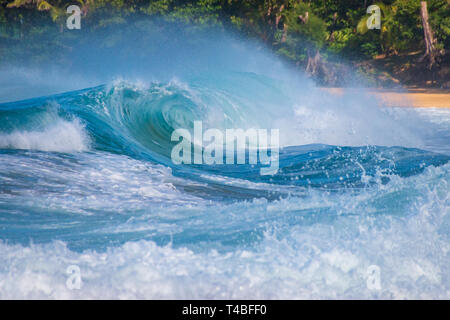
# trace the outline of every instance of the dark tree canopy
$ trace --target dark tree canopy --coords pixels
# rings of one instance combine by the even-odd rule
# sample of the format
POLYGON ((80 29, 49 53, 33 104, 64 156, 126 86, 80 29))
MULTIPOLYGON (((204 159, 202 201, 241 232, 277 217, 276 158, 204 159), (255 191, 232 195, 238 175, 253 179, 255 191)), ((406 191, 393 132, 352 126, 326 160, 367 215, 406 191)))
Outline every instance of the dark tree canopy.
MULTIPOLYGON (((356 62, 372 59, 381 56, 390 57, 417 51, 425 52, 427 45, 421 15, 421 0, 392 0, 388 1, 352 0, 304 0, 156 0, 152 1, 138 0, 73 0, 69 1, 57 0, 0 0, 0 58, 3 62, 18 59, 26 60, 31 59, 43 61, 54 58, 54 48, 70 47, 70 43, 76 35, 65 31, 66 9, 69 5, 76 4, 81 8, 83 19, 83 32, 105 32, 114 26, 123 25, 136 18, 150 17, 186 23, 197 29, 219 28, 232 30, 246 37, 260 41, 286 60, 301 68, 308 69, 314 61, 319 64, 313 66, 313 73, 337 56, 356 62), (365 13, 370 4, 377 4, 381 9, 381 30, 367 30, 365 23, 370 14, 365 13)), ((427 0, 429 26, 434 38, 433 48, 442 56, 449 47, 450 37, 450 7, 447 0, 427 0)))

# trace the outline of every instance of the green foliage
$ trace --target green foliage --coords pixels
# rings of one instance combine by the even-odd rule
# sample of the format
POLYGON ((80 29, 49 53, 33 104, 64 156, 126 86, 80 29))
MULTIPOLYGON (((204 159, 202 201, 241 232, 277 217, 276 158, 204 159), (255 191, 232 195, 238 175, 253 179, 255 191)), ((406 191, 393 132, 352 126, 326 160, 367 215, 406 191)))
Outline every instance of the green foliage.
MULTIPOLYGON (((374 2, 358 0, 248 0, 244 1, 232 0, 64 0, 0 0, 0 59, 9 59, 15 56, 26 55, 24 50, 19 50, 18 43, 34 50, 33 57, 53 59, 55 48, 65 47, 70 39, 76 37, 76 33, 64 32, 67 5, 76 4, 82 8, 83 18, 83 30, 79 33, 110 30, 113 26, 129 24, 136 17, 157 17, 171 21, 181 21, 195 28, 207 29, 211 26, 236 29, 244 36, 261 40, 270 48, 287 59, 297 63, 304 63, 308 56, 308 50, 319 50, 324 58, 328 53, 343 55, 350 59, 366 59, 382 53, 391 54, 420 50, 424 49, 422 24, 420 16, 420 0, 396 0, 374 1, 382 9, 382 30, 367 30, 366 22, 368 17, 364 3, 368 6, 374 2)), ((450 41, 450 12, 448 0, 427 0, 431 25, 439 48, 448 48, 450 41)))
POLYGON ((294 38, 298 38, 305 39, 312 44, 318 48, 321 48, 324 44, 328 36, 326 23, 312 12, 311 7, 304 3, 294 3, 290 9, 285 16, 286 21, 288 25, 288 36, 290 39, 294 38), (299 17, 300 16, 306 16, 306 13, 308 13, 308 19, 306 23, 303 23, 299 17))
POLYGON ((450 45, 450 6, 448 0, 435 0, 430 2, 430 22, 436 37, 438 41, 438 47, 449 49, 450 45))
POLYGON ((362 43, 361 47, 363 54, 364 54, 369 57, 373 57, 377 55, 379 52, 378 48, 374 43, 370 42, 367 42, 363 44, 362 43))
MULTIPOLYGON (((408 51, 420 50, 423 46, 423 29, 420 14, 420 0, 396 0, 389 5, 379 2, 375 3, 381 8, 382 13, 380 37, 379 41, 383 52, 389 54, 408 51)), ((444 47, 448 47, 448 41, 450 17, 449 5, 446 0, 431 0, 427 1, 431 25, 436 37, 439 46, 444 47)), ((357 29, 359 33, 364 35, 375 32, 372 30, 367 30, 366 22, 369 15, 364 15, 358 23, 357 29)))

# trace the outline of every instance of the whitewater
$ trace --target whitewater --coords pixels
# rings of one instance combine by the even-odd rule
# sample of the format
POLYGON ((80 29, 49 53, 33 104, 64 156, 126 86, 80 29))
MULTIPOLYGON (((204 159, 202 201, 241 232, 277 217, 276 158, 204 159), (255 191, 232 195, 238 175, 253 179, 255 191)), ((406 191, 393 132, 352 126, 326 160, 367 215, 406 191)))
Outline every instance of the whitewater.
POLYGON ((449 213, 450 153, 450 112, 442 109, 387 108, 364 90, 336 96, 319 88, 308 78, 286 71, 275 57, 243 49, 234 41, 229 50, 253 57, 234 67, 212 67, 216 58, 206 68, 160 76, 156 72, 146 77, 121 71, 95 85, 85 85, 78 81, 62 85, 58 78, 46 88, 35 89, 36 71, 22 72, 20 84, 35 90, 18 92, 3 90, 0 108, 0 298, 27 299, 188 299, 289 299, 322 298, 381 299, 450 298, 450 217, 449 213), (169 138, 176 128, 192 129, 194 121, 202 121, 205 128, 280 129, 279 173, 263 177, 255 165, 175 165, 169 157, 174 144, 169 138), (69 266, 79 266, 82 281, 80 289, 67 288, 69 266), (379 286, 374 288, 369 285, 374 265, 379 272, 379 286), (269 60, 277 72, 261 71, 269 60))

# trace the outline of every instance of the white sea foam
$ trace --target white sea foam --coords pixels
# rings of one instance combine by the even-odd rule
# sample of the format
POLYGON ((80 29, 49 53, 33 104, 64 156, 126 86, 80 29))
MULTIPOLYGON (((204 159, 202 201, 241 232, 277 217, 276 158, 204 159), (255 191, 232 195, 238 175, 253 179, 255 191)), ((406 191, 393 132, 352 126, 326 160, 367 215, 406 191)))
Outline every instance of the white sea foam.
POLYGON ((275 121, 274 127, 279 127, 282 144, 287 145, 299 145, 319 143, 344 146, 378 145, 389 146, 423 147, 423 140, 418 128, 424 127, 424 123, 418 121, 414 111, 399 113, 392 109, 387 110, 382 108, 383 104, 362 89, 358 94, 346 94, 337 96, 326 92, 321 89, 315 89, 295 98, 296 104, 292 107, 294 115, 288 118, 278 117, 275 121))
POLYGON ((69 121, 61 119, 58 119, 55 123, 50 125, 43 130, 17 130, 7 134, 4 133, 0 134, 0 148, 15 149, 38 150, 43 151, 66 152, 81 152, 89 150, 89 136, 85 131, 83 125, 76 119, 69 121))
MULTIPOLYGON (((262 239, 250 248, 238 247, 231 251, 218 251, 213 247, 206 249, 194 249, 185 247, 159 246, 150 241, 129 242, 117 247, 111 247, 105 252, 87 250, 80 253, 69 250, 63 242, 26 246, 0 243, 0 298, 40 298, 67 299, 116 298, 120 299, 209 298, 226 299, 253 298, 293 298, 383 298, 394 299, 433 298, 450 299, 448 220, 449 213, 448 174, 449 166, 429 168, 420 176, 394 180, 382 189, 358 197, 346 195, 327 198, 326 204, 319 196, 306 199, 286 199, 268 204, 264 199, 251 203, 235 204, 222 210, 240 210, 246 220, 255 208, 267 213, 312 207, 333 205, 343 211, 330 222, 294 225, 285 230, 275 223, 267 228, 262 239), (411 203, 410 212, 396 218, 395 208, 382 217, 363 214, 359 216, 351 214, 362 208, 369 214, 374 206, 393 196, 400 197, 415 191, 421 194, 411 203), (65 285, 70 276, 65 272, 71 264, 80 267, 82 283, 80 290, 72 290, 65 285), (380 288, 376 289, 368 285, 370 266, 376 266, 380 272, 380 288)), ((216 223, 220 212, 211 212, 216 223)))

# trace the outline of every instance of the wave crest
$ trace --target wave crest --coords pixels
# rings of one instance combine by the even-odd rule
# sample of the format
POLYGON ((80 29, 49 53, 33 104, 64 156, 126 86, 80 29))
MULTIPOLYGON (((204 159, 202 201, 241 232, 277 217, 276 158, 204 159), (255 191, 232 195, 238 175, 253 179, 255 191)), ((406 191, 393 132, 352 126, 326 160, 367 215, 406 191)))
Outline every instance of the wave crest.
POLYGON ((76 119, 70 121, 59 119, 55 123, 42 130, 16 130, 10 133, 4 134, 0 134, 0 148, 5 149, 15 149, 34 150, 56 152, 81 152, 89 150, 89 137, 80 121, 76 119))

